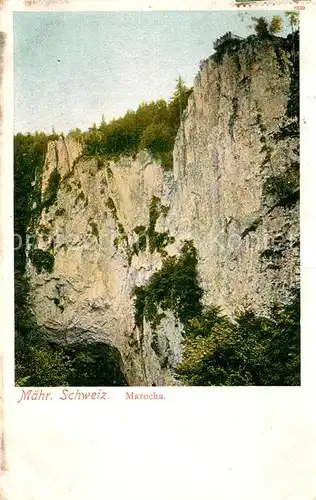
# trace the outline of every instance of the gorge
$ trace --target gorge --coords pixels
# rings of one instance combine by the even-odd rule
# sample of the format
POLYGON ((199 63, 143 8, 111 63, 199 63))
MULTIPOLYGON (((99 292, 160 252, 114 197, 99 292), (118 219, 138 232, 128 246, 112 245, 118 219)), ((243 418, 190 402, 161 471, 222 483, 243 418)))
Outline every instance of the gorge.
MULTIPOLYGON (((227 332, 233 332, 234 318, 238 311, 245 315, 253 311, 262 318, 269 318, 271 308, 290 305, 299 286, 299 186, 298 47, 292 53, 293 41, 299 42, 293 35, 286 38, 253 36, 218 51, 202 64, 180 120, 179 128, 174 142, 172 166, 166 164, 148 149, 141 149, 112 158, 103 154, 86 154, 84 142, 72 135, 55 138, 48 143, 44 166, 32 180, 34 189, 40 192, 40 208, 33 199, 31 209, 38 212, 28 222, 25 267, 29 290, 28 307, 36 321, 36 328, 54 346, 110 346, 117 359, 117 385, 146 386, 185 385, 186 378, 178 378, 177 367, 182 363, 184 349, 196 349, 196 355, 214 349, 201 326, 207 321, 224 329, 217 335, 226 343, 227 332), (213 321, 212 308, 225 316, 224 323, 213 321), (195 324, 200 333, 190 335, 195 324), (202 311, 210 310, 206 321, 202 311)), ((271 357, 279 367, 295 357, 294 382, 281 377, 279 384, 298 383, 297 365, 299 357, 299 324, 295 324, 295 340, 288 341, 285 326, 276 342, 292 346, 281 360, 271 357)), ((219 379, 218 385, 263 385, 263 378, 247 375, 239 377, 219 379)), ((258 330, 274 331, 272 326, 263 326, 264 319, 254 327, 254 336, 258 330)), ((225 353, 235 353, 236 345, 230 341, 225 353)), ((203 385, 202 379, 192 377, 191 385, 203 385)), ((204 385, 216 385, 211 377, 204 385)), ((214 369, 206 362, 208 374, 214 369)), ((249 338, 248 348, 256 341, 249 338)))

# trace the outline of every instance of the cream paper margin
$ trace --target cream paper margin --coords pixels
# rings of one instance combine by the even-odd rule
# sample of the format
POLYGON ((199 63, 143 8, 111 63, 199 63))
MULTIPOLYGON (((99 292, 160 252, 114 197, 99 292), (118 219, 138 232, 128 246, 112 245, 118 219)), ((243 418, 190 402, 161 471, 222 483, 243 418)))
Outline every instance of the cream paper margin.
MULTIPOLYGON (((166 387, 161 391, 167 399, 160 401, 125 401, 125 388, 109 388, 110 401, 59 401, 60 389, 50 389, 54 401, 30 401, 18 404, 22 389, 14 388, 13 371, 13 159, 12 10, 27 10, 22 1, 12 0, 5 4, 0 14, 1 29, 7 34, 3 88, 4 119, 1 152, 1 342, 3 356, 2 427, 3 437, 0 500, 26 500, 89 499, 100 498, 138 500, 236 500, 316 500, 316 411, 314 388, 315 381, 313 295, 316 273, 314 261, 315 181, 314 150, 316 105, 316 63, 313 55, 316 9, 311 5, 301 12, 301 139, 302 187, 301 210, 302 246, 302 387, 274 388, 176 388, 166 387)), ((30 10, 237 10, 227 1, 190 1, 133 1, 97 0, 60 2, 31 0, 30 10)), ((274 4, 269 10, 290 10, 291 3, 274 4)), ((141 388, 142 392, 151 392, 150 388, 141 388)), ((258 9, 260 5, 252 5, 252 10, 258 9)))

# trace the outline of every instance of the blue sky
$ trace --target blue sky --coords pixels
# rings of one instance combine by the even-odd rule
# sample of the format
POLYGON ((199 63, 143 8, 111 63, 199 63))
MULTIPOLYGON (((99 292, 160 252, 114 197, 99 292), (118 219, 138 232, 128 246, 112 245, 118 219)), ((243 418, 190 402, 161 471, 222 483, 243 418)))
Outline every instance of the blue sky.
POLYGON ((49 132, 54 128, 58 132, 67 132, 75 126, 85 130, 94 123, 100 123, 103 113, 106 121, 124 115, 128 109, 136 109, 140 102, 171 97, 179 73, 188 85, 192 85, 201 60, 208 57, 213 51, 213 41, 229 30, 243 37, 250 34, 251 15, 263 15, 269 19, 280 12, 252 12, 248 14, 240 14, 236 12, 202 12, 186 11, 180 12, 14 12, 14 78, 15 100, 15 132, 42 130, 49 132))

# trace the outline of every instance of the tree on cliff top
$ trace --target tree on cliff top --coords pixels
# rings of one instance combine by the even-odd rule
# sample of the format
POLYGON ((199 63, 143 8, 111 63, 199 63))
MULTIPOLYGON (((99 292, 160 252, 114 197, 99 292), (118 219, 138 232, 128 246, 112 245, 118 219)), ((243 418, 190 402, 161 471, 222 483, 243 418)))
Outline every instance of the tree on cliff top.
POLYGON ((251 28, 253 27, 257 36, 262 39, 264 38, 268 38, 272 35, 274 35, 282 32, 283 24, 281 16, 273 16, 272 21, 271 19, 270 25, 266 18, 262 17, 252 17, 251 19, 254 24, 251 28))
POLYGON ((290 24, 292 35, 294 32, 294 28, 299 26, 299 16, 298 12, 293 12, 289 11, 284 13, 287 19, 290 24))
POLYGON ((298 31, 299 27, 299 14, 296 12, 285 12, 285 14, 289 23, 291 28, 292 42, 292 51, 293 63, 295 66, 296 60, 296 56, 295 39, 294 35, 295 29, 295 27, 298 31))
POLYGON ((273 16, 273 17, 270 24, 269 30, 271 34, 277 34, 282 32, 283 28, 283 22, 281 16, 273 16))
POLYGON ((153 153, 162 163, 166 167, 172 166, 172 151, 175 137, 181 122, 183 112, 187 105, 188 99, 192 89, 188 88, 185 84, 183 78, 179 75, 174 93, 168 103, 163 99, 146 103, 142 102, 135 111, 128 110, 124 117, 119 118, 107 123, 103 120, 100 127, 94 126, 87 132, 83 133, 83 138, 85 145, 85 154, 89 156, 98 155, 103 155, 116 158, 122 154, 134 154, 140 149, 147 149, 153 153))
POLYGON ((182 113, 185 108, 187 104, 188 97, 190 93, 190 89, 186 86, 183 79, 180 74, 177 80, 176 87, 175 91, 172 98, 172 101, 176 102, 179 108, 179 117, 181 123, 182 113))
MULTIPOLYGON (((274 15, 269 23, 267 19, 263 17, 252 17, 253 25, 249 26, 249 28, 254 28, 256 35, 260 38, 268 38, 270 35, 281 34, 284 28, 284 25, 282 17, 278 15, 274 15)), ((290 12, 285 12, 286 19, 290 25, 292 34, 293 36, 295 29, 299 28, 299 14, 296 12, 290 12)))

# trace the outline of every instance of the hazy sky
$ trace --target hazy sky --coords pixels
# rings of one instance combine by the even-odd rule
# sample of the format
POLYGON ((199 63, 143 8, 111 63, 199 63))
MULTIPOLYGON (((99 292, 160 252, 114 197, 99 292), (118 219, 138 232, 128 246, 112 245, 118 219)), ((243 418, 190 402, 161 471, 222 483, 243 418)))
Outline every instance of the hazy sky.
POLYGON ((14 12, 14 68, 15 90, 15 132, 24 132, 38 130, 64 132, 76 127, 86 129, 95 122, 99 124, 103 113, 106 120, 124 115, 127 109, 136 109, 140 102, 171 97, 179 73, 190 86, 199 68, 199 61, 208 57, 213 51, 213 41, 228 31, 245 37, 250 34, 251 16, 265 15, 268 19, 280 12, 252 12, 248 14, 240 14, 236 12, 185 12, 46 12, 40 13, 14 12))

